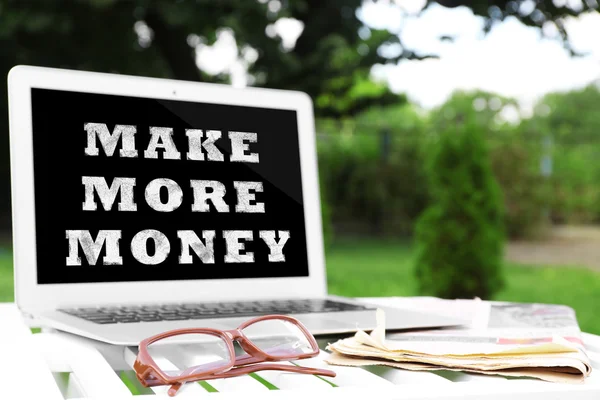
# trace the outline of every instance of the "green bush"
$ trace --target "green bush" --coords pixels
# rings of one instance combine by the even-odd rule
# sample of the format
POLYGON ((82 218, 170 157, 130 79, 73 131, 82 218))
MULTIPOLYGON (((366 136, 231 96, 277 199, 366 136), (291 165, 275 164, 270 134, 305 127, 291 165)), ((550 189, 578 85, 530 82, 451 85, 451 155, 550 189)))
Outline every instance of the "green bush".
POLYGON ((428 171, 429 176, 431 204, 418 220, 416 231, 417 248, 416 263, 416 273, 422 294, 439 296, 445 298, 471 298, 475 296, 488 299, 502 287, 503 218, 501 192, 491 170, 489 156, 481 133, 472 121, 468 120, 464 123, 457 123, 437 137, 437 142, 432 145, 431 158, 428 171))
POLYGON ((415 221, 426 206, 428 197, 424 169, 424 156, 422 146, 425 135, 423 119, 411 105, 402 104, 381 108, 374 107, 352 119, 342 120, 317 120, 319 166, 321 182, 327 192, 332 224, 339 235, 364 235, 407 236, 412 235, 415 221))
POLYGON ((357 234, 403 236, 411 235, 415 221, 427 204, 427 185, 424 176, 423 156, 420 137, 407 137, 403 135, 391 136, 390 150, 387 159, 383 158, 380 150, 381 144, 381 133, 376 131, 371 134, 363 133, 348 135, 341 133, 330 133, 320 139, 319 148, 319 167, 322 185, 327 192, 328 203, 331 208, 331 220, 335 230, 341 234, 357 234))

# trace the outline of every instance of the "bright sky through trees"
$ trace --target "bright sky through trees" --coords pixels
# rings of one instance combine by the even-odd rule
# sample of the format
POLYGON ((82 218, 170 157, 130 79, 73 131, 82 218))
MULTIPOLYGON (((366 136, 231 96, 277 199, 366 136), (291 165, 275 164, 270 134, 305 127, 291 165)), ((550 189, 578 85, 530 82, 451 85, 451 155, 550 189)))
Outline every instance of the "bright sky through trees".
MULTIPOLYGON (((539 30, 525 26, 515 19, 510 17, 494 26, 488 35, 482 34, 483 19, 473 15, 470 9, 465 8, 447 9, 435 4, 418 17, 405 20, 401 33, 401 39, 406 46, 428 53, 440 54, 440 58, 421 61, 402 60, 399 65, 375 66, 372 73, 377 77, 388 79, 392 90, 407 93, 412 100, 427 108, 439 105, 445 101, 454 89, 481 89, 517 98, 527 111, 535 100, 548 92, 580 87, 600 78, 600 13, 595 12, 582 15, 578 18, 568 18, 565 25, 575 49, 586 55, 582 57, 571 57, 559 41, 551 38, 542 38, 539 30), (455 36, 454 42, 438 40, 442 36, 455 36)), ((368 25, 391 28, 398 24, 398 16, 381 4, 370 4, 362 8, 362 18, 368 25)), ((558 34, 547 28, 545 33, 551 37, 558 34)))
MULTIPOLYGON (((486 36, 482 31, 483 18, 474 16, 471 10, 465 7, 450 9, 434 4, 417 16, 425 2, 421 0, 366 1, 357 14, 370 27, 400 32, 402 43, 419 54, 439 54, 439 59, 413 60, 402 60, 399 64, 375 65, 372 70, 373 77, 388 81, 393 91, 407 94, 411 100, 428 109, 442 104, 455 89, 482 89, 518 99, 525 113, 529 112, 537 99, 549 92, 582 87, 600 78, 600 12, 586 13, 577 18, 567 18, 565 25, 574 49, 585 54, 581 57, 571 57, 563 47, 553 26, 549 24, 543 30, 545 37, 535 28, 525 26, 512 17, 496 24, 486 36), (452 37, 453 41, 439 39, 443 37, 452 37)), ((208 73, 230 72, 234 86, 245 86, 248 82, 245 65, 254 61, 257 55, 253 48, 242 50, 242 59, 238 58, 234 38, 230 31, 221 30, 214 46, 198 45, 197 60, 199 66, 208 73)), ((292 47, 303 29, 301 22, 287 18, 283 18, 266 28, 266 35, 281 35, 285 47, 292 47)), ((398 43, 379 50, 394 54, 403 50, 398 43)), ((553 0, 557 2, 566 2, 576 8, 579 0, 553 0)), ((363 30, 360 35, 369 35, 368 30, 363 30)))

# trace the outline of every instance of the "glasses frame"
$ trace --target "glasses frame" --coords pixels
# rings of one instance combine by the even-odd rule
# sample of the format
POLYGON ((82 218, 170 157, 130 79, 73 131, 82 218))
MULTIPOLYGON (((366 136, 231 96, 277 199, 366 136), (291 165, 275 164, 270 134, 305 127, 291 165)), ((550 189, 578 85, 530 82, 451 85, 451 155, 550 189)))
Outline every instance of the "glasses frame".
POLYGON ((336 376, 335 372, 329 370, 291 365, 276 364, 267 362, 290 361, 311 358, 319 354, 320 350, 315 339, 305 326, 295 318, 284 315, 265 315, 248 320, 235 329, 231 330, 223 330, 208 328, 186 328, 167 331, 145 339, 140 342, 136 359, 133 366, 137 377, 144 387, 164 385, 171 385, 168 392, 169 396, 174 396, 184 383, 193 381, 217 379, 238 376, 264 370, 274 370, 332 377, 336 376), (205 334, 219 337, 227 344, 230 363, 196 373, 193 372, 198 367, 190 367, 179 376, 175 377, 170 376, 163 372, 150 355, 147 348, 151 344, 163 339, 184 334, 205 334), (263 351, 250 340, 243 332, 245 328, 256 323, 269 320, 282 320, 293 324, 300 329, 308 341, 312 349, 311 353, 297 354, 292 353, 288 356, 273 356, 263 351), (239 344, 246 354, 235 357, 234 341, 239 344))

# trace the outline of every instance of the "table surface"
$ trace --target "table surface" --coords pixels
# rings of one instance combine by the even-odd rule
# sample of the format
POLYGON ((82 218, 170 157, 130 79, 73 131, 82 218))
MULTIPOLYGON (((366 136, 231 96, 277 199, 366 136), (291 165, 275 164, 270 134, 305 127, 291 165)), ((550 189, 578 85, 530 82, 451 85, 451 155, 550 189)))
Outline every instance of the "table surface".
MULTIPOLYGON (((450 371, 432 372, 413 372, 384 367, 357 368, 329 366, 322 359, 327 355, 323 354, 317 358, 296 362, 301 365, 336 370, 336 378, 327 378, 328 382, 314 376, 272 371, 259 372, 253 377, 247 376, 209 381, 210 386, 191 384, 185 385, 176 398, 181 400, 204 398, 222 398, 239 400, 240 396, 287 399, 314 397, 343 398, 412 399, 498 399, 525 400, 570 398, 577 400, 600 399, 600 375, 594 373, 581 385, 555 384, 532 379, 509 379, 499 376, 487 376, 450 371)), ((130 399, 134 397, 129 387, 138 383, 131 369, 132 361, 135 357, 136 348, 110 345, 50 330, 34 334, 13 303, 0 303, 0 398, 37 400, 80 399, 130 399)), ((594 369, 600 367, 600 337, 584 333, 583 338, 594 369)), ((140 395, 135 395, 135 399, 162 400, 169 399, 165 387, 155 387, 140 395)), ((391 306, 402 304, 402 298, 370 298, 368 302, 391 306)))

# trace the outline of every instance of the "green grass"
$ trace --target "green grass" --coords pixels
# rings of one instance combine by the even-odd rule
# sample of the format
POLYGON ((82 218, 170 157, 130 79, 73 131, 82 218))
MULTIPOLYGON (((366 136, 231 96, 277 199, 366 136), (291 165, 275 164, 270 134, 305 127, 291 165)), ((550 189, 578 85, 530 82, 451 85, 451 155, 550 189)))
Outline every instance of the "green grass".
MULTIPOLYGON (((348 240, 336 243, 327 251, 327 270, 329 291, 334 294, 353 297, 364 296, 411 296, 418 295, 417 287, 413 271, 413 254, 411 246, 406 243, 387 240, 348 240)), ((494 299, 508 301, 554 303, 569 305, 575 309, 582 330, 600 335, 600 321, 594 309, 600 302, 600 273, 581 268, 561 267, 530 267, 508 264, 505 271, 507 283, 506 287, 494 299)), ((0 249, 0 301, 13 301, 12 259, 11 254, 0 249)))
POLYGON ((0 248, 0 302, 8 302, 13 301, 14 297, 13 282, 12 255, 11 253, 1 247, 0 248))
MULTIPOLYGON (((367 297, 388 296, 414 296, 418 294, 413 265, 413 253, 410 244, 391 241, 362 240, 337 242, 327 250, 327 271, 329 291, 333 294, 354 297, 363 296, 367 297)), ((533 302, 565 304, 575 308, 581 329, 591 333, 600 334, 600 320, 595 310, 600 301, 600 272, 574 267, 534 267, 509 264, 505 268, 506 286, 494 299, 499 300, 521 302, 533 302)))

